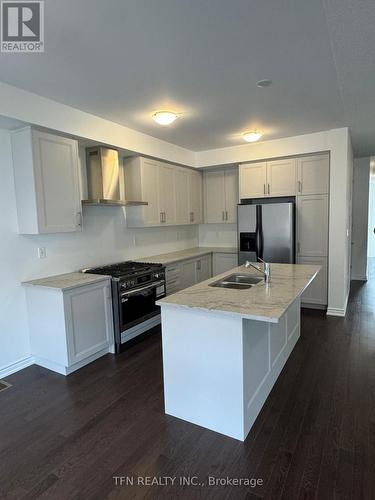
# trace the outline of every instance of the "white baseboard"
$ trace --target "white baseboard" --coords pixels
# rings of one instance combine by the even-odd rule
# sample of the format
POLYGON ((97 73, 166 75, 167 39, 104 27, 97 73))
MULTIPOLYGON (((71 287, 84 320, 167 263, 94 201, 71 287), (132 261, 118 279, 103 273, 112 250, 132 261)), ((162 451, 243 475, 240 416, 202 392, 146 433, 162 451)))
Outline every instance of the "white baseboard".
POLYGON ((8 365, 4 366, 5 367, 0 368, 0 379, 2 379, 18 371, 34 364, 34 357, 32 356, 28 356, 8 365))
POLYGON ((346 315, 346 313, 348 301, 349 296, 347 296, 345 301, 344 308, 334 308, 328 307, 327 311, 327 315, 330 316, 345 317, 346 315))

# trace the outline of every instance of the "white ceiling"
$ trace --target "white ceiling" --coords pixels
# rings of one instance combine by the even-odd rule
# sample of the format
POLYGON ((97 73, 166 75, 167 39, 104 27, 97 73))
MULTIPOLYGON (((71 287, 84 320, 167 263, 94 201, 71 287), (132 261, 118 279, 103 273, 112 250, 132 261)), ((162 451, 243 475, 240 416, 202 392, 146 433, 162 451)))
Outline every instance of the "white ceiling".
POLYGON ((264 131, 266 140, 350 125, 356 156, 375 154, 375 0, 367 0, 63 0, 48 0, 45 4, 45 54, 0 54, 0 80, 193 150, 199 150, 243 144, 239 132, 256 127, 264 131), (169 128, 158 127, 150 118, 151 111, 166 107, 185 114, 169 128), (256 81, 268 77, 275 83, 267 89, 257 89, 256 81))

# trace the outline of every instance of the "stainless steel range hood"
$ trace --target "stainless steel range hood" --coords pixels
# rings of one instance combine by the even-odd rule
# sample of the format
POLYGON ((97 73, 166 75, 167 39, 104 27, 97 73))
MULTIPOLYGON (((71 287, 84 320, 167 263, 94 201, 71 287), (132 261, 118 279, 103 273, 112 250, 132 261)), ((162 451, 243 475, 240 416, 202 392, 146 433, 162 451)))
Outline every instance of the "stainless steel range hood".
POLYGON ((101 146, 86 148, 87 185, 88 187, 88 199, 82 201, 83 204, 88 205, 125 206, 148 205, 148 202, 142 201, 128 201, 121 199, 120 186, 120 171, 118 155, 119 151, 101 146))

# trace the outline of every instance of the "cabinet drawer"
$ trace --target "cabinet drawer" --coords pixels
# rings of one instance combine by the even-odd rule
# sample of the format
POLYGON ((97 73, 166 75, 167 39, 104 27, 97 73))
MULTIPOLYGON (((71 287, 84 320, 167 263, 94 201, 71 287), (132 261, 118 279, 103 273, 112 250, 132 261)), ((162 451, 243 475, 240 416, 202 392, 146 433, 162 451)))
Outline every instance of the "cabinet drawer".
POLYGON ((181 265, 177 264, 166 268, 166 279, 167 281, 170 279, 174 279, 180 276, 181 270, 180 266, 181 265))

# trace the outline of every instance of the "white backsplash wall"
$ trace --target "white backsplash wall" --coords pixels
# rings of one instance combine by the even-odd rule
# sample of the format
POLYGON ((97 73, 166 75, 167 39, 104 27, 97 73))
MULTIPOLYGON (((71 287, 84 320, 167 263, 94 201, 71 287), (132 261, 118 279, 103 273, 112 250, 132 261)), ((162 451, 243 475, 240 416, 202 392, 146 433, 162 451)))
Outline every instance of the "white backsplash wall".
POLYGON ((25 296, 21 282, 30 279, 74 271, 86 267, 101 265, 194 247, 198 245, 198 226, 188 226, 136 229, 127 229, 126 224, 126 210, 122 207, 85 207, 83 213, 83 231, 79 233, 69 233, 45 235, 17 235, 17 222, 10 140, 10 132, 0 129, 0 171, 1 175, 0 190, 0 232, 1 236, 0 257, 1 280, 0 285, 0 371, 9 365, 20 362, 30 355, 25 296), (38 259, 38 247, 46 248, 46 258, 38 259))
POLYGON ((208 246, 231 247, 237 247, 237 224, 203 224, 199 226, 199 246, 208 246))

